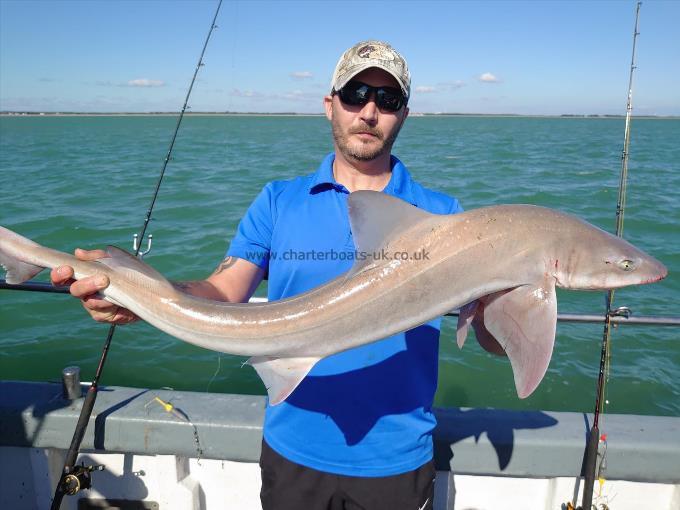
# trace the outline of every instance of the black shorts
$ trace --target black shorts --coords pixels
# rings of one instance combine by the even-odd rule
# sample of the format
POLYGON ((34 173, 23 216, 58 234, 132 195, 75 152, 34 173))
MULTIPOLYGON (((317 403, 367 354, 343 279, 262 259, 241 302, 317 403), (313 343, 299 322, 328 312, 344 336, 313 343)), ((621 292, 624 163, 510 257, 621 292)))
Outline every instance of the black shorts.
POLYGON ((433 504, 435 470, 433 461, 428 462, 416 470, 394 476, 378 477, 352 477, 323 472, 291 462, 276 452, 263 440, 260 462, 262 480, 261 499, 263 510, 432 510, 433 504))

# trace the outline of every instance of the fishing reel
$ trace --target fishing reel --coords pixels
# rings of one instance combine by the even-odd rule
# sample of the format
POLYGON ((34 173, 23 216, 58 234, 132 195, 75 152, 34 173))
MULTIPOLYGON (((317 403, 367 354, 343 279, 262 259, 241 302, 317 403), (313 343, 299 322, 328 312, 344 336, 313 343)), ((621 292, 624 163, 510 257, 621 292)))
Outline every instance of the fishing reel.
MULTIPOLYGON (((564 510, 583 510, 583 507, 579 506, 575 508, 570 502, 566 504, 563 504, 561 508, 564 510)), ((592 505, 592 510, 610 510, 610 507, 604 503, 602 503, 598 505, 592 505)))
POLYGON ((104 470, 104 465, 95 465, 85 466, 84 463, 78 466, 75 466, 71 472, 63 475, 59 485, 62 492, 69 495, 74 495, 84 489, 91 489, 91 477, 90 473, 94 471, 100 471, 104 470))

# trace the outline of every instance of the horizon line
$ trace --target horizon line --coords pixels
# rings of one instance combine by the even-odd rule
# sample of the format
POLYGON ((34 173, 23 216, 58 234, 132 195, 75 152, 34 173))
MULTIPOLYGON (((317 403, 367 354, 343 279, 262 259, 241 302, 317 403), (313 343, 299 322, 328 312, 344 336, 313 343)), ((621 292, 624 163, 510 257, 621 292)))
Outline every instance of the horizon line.
MULTIPOLYGON (((178 111, 161 111, 129 112, 123 111, 115 112, 95 111, 91 112, 75 111, 48 111, 26 110, 0 110, 0 116, 123 116, 166 116, 179 115, 178 111)), ((573 114, 569 113, 555 114, 492 113, 438 112, 411 112, 409 116, 478 116, 501 117, 523 117, 578 118, 625 118, 627 114, 573 114)), ((236 116, 313 116, 324 117, 325 113, 283 112, 259 112, 219 111, 193 111, 184 113, 189 116, 211 115, 236 116)), ((632 114, 632 117, 643 118, 657 118, 678 119, 680 116, 676 115, 642 114, 638 115, 632 114)))

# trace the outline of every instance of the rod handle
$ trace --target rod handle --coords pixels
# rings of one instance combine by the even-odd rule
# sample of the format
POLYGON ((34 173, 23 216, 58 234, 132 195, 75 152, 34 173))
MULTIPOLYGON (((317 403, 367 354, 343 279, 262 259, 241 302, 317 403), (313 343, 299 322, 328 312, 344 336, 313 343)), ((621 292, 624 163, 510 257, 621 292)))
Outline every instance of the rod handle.
POLYGON ((599 426, 593 426, 590 432, 586 448, 586 452, 584 460, 584 477, 585 477, 582 502, 581 508, 584 510, 590 510, 592 506, 592 500, 595 478, 596 465, 598 453, 599 439, 599 426))

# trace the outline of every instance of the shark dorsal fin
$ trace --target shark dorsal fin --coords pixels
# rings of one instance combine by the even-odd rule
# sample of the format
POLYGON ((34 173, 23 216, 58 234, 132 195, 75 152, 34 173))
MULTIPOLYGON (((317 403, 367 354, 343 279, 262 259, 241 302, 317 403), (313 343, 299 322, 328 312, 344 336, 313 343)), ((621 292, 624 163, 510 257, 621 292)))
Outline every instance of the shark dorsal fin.
POLYGON ((156 284, 170 288, 174 288, 170 282, 160 273, 150 266, 138 258, 124 250, 117 247, 109 245, 106 250, 108 257, 97 260, 99 262, 127 274, 127 276, 135 279, 144 278, 153 280, 156 284))
POLYGON ((399 233, 432 216, 407 202, 381 192, 364 190, 351 193, 348 199, 349 217, 356 251, 370 256, 358 258, 349 274, 350 276, 358 273, 375 264, 375 260, 370 255, 389 247, 391 240, 399 233))

